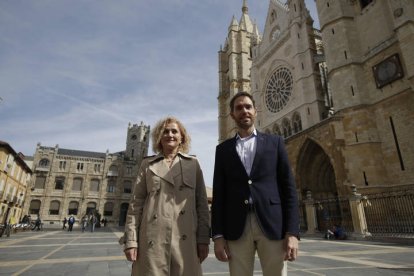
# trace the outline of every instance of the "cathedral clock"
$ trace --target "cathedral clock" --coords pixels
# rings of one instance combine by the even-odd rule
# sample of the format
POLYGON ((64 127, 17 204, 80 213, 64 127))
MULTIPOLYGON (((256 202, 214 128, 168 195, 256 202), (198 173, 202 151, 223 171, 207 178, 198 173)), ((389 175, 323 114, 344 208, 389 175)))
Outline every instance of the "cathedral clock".
POLYGON ((378 64, 374 66, 373 67, 373 71, 377 87, 377 88, 381 88, 386 85, 393 82, 394 81, 403 77, 404 76, 401 64, 397 53, 394 55, 384 60, 378 64))
POLYGON ((293 80, 292 75, 289 69, 285 67, 281 67, 275 71, 269 79, 266 85, 265 94, 265 102, 267 109, 271 112, 276 113, 282 110, 286 105, 291 97, 293 85, 293 80))

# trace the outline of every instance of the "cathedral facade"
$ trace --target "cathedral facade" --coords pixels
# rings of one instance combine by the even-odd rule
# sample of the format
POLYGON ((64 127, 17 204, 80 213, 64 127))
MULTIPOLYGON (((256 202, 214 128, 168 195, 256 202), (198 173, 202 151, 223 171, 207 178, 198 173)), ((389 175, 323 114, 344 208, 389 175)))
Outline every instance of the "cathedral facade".
MULTIPOLYGON (((224 46, 219 50, 219 142, 233 136, 235 129, 230 117, 229 100, 238 91, 249 91, 254 97, 258 111, 256 126, 259 131, 277 134, 284 137, 296 182, 298 194, 302 202, 311 197, 317 201, 332 198, 347 197, 355 187, 362 194, 388 193, 414 189, 414 148, 411 141, 414 127, 414 1, 376 0, 316 0, 321 30, 313 29, 313 21, 303 0, 289 0, 284 3, 278 0, 270 0, 264 31, 262 36, 248 16, 247 1, 243 1, 241 20, 232 19, 224 46)), ((344 216, 349 210, 339 204, 330 216, 344 216)))
POLYGON ((31 215, 32 220, 40 217, 45 226, 50 226, 51 224, 60 225, 64 218, 73 215, 78 223, 83 216, 93 213, 98 213, 108 221, 110 225, 124 225, 131 195, 141 161, 148 153, 150 134, 150 127, 145 125, 141 121, 141 124, 129 124, 127 132, 126 147, 125 151, 113 153, 105 152, 93 152, 59 148, 59 146, 49 147, 38 144, 32 161, 33 165, 33 175, 24 210, 24 214, 31 215))

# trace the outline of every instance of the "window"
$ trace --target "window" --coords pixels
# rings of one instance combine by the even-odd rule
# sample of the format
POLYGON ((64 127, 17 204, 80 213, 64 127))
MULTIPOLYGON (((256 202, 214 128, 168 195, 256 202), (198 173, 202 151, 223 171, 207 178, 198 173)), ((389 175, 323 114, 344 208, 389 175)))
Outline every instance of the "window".
POLYGON ((292 135, 292 129, 290 123, 288 119, 284 119, 282 124, 283 130, 283 134, 285 138, 286 138, 292 135))
POLYGON ((45 159, 41 159, 39 162, 39 167, 40 167, 44 168, 49 167, 50 162, 48 161, 50 160, 43 158, 45 159))
POLYGON ((293 80, 292 75, 289 69, 283 67, 276 70, 272 75, 268 81, 266 86, 265 93, 265 103, 268 110, 273 113, 276 113, 282 110, 287 104, 291 96, 292 92, 293 84, 293 80))
POLYGON ((126 167, 126 171, 127 175, 131 175, 132 173, 132 167, 128 167, 130 166, 126 167))
POLYGON ((104 211, 103 215, 106 216, 112 216, 113 212, 113 204, 112 202, 109 202, 105 203, 104 207, 104 211))
POLYGON ((77 165, 77 171, 83 171, 84 167, 84 163, 80 162, 78 162, 77 165))
POLYGON ((273 134, 275 134, 281 136, 282 136, 282 133, 278 124, 275 124, 273 127, 273 134))
POLYGON ((39 214, 40 210, 41 203, 40 200, 32 200, 30 204, 29 211, 30 214, 39 214))
POLYGON ((129 180, 125 181, 124 180, 123 192, 126 193, 131 193, 132 191, 132 185, 131 181, 127 181, 129 180))
POLYGON ((118 174, 118 170, 117 166, 113 165, 111 165, 109 169, 109 173, 112 175, 116 175, 118 174))
POLYGON ((74 178, 73 180, 72 191, 80 191, 82 190, 82 186, 83 180, 82 178, 74 178))
POLYGON ((115 185, 116 185, 114 180, 110 180, 108 183, 107 190, 107 192, 114 193, 115 191, 115 185))
POLYGON ((95 173, 99 173, 101 170, 101 164, 94 164, 94 171, 95 173))
POLYGON ((79 203, 75 201, 73 201, 69 203, 68 211, 68 215, 77 215, 78 213, 78 209, 79 203))
POLYGON ((66 161, 60 161, 59 164, 59 170, 65 170, 66 168, 66 161))
POLYGON ((99 192, 99 186, 100 182, 99 179, 92 179, 90 183, 90 191, 95 192, 99 192))
POLYGON ((64 188, 64 184, 65 178, 63 177, 56 177, 55 180, 55 190, 63 190, 64 188))
POLYGON ((49 210, 49 214, 52 215, 59 215, 60 203, 61 202, 54 200, 56 201, 51 201, 49 210))
POLYGON ((131 157, 134 158, 134 149, 132 149, 131 152, 131 157))
POLYGON ((35 189, 44 189, 46 181, 46 177, 44 176, 36 176, 35 183, 35 189))
POLYGON ((300 117, 299 113, 295 113, 293 116, 292 120, 294 133, 297 133, 301 131, 302 129, 301 117, 300 117))

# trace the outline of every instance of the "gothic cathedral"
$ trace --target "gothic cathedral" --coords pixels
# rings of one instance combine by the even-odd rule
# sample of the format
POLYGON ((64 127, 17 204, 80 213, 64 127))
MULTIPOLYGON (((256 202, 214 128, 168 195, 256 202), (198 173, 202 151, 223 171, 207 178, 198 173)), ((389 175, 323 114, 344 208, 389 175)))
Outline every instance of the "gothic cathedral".
MULTIPOLYGON (((285 4, 278 0, 270 0, 263 35, 249 17, 247 1, 242 2, 242 15, 239 21, 233 18, 228 29, 228 35, 219 52, 219 143, 234 135, 235 127, 230 117, 229 102, 232 96, 239 91, 246 91, 252 94, 256 102, 258 112, 256 126, 259 131, 281 135, 285 140, 296 181, 299 198, 303 201, 312 197, 316 202, 331 199, 339 200, 357 189, 358 193, 369 195, 414 190, 414 149, 412 140, 414 125, 414 1, 403 0, 316 0, 321 30, 315 29, 304 0, 287 0, 285 4)), ((330 216, 344 216, 350 209, 338 203, 332 210, 330 216)), ((323 218, 322 214, 318 219, 319 227, 323 218)))

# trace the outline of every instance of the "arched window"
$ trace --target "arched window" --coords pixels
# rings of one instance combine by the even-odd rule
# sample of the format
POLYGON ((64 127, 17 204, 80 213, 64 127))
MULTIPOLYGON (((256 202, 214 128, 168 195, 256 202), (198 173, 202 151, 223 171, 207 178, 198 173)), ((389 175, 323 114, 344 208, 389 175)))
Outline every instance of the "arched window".
POLYGON ((106 216, 112 216, 113 212, 113 205, 115 205, 111 202, 106 202, 108 203, 105 203, 104 207, 104 211, 103 215, 106 216))
POLYGON ((132 182, 128 180, 124 181, 123 189, 123 193, 131 193, 132 191, 132 182))
POLYGON ((282 136, 282 133, 278 124, 276 122, 273 127, 273 134, 275 134, 281 136, 282 136))
POLYGON ((292 130, 291 125, 288 119, 285 118, 282 123, 284 137, 286 138, 292 135, 292 130))
POLYGON ((111 165, 109 168, 108 172, 108 176, 118 176, 118 167, 115 165, 111 165))
POLYGON ((71 201, 69 204, 68 211, 68 215, 77 215, 78 213, 78 209, 79 203, 75 201, 71 201))
POLYGON ((40 210, 41 202, 40 200, 32 200, 30 204, 29 211, 30 214, 39 214, 40 210))
POLYGON ((44 168, 49 167, 50 162, 49 161, 48 159, 44 158, 40 160, 39 163, 39 167, 40 167, 44 168))
POLYGON ((114 193, 116 188, 116 184, 115 180, 112 179, 108 180, 107 191, 107 192, 112 193, 114 193))
POLYGON ((59 215, 60 203, 59 201, 55 200, 53 201, 51 201, 49 209, 49 214, 52 215, 59 215))
POLYGON ((91 215, 89 214, 95 213, 96 209, 96 203, 94 202, 89 202, 88 201, 87 206, 86 214, 91 215))
POLYGON ((82 190, 82 186, 83 180, 82 178, 74 178, 73 180, 72 191, 80 191, 82 190))
POLYGON ((302 130, 302 126, 300 114, 296 112, 293 116, 292 119, 294 133, 297 133, 301 131, 302 130))
POLYGON ((99 186, 100 182, 99 179, 92 179, 90 182, 90 191, 93 192, 99 192, 99 186))

